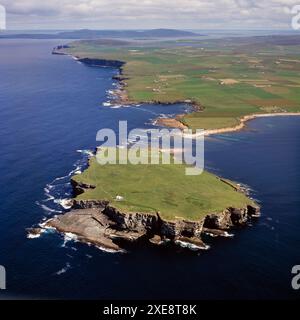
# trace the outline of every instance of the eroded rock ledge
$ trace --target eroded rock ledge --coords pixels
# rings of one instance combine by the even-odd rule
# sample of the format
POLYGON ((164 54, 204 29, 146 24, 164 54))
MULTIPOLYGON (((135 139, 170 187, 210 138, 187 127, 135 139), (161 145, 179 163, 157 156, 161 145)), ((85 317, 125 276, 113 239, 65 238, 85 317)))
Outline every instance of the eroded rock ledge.
POLYGON ((227 236, 230 229, 245 225, 251 218, 259 216, 259 207, 254 207, 249 205, 244 208, 229 208, 220 213, 215 213, 209 214, 198 221, 191 221, 183 219, 177 219, 173 221, 169 221, 162 219, 159 213, 122 212, 111 206, 108 201, 94 200, 78 200, 74 199, 72 205, 72 210, 64 215, 60 215, 46 222, 48 227, 53 227, 59 231, 65 233, 69 232, 77 235, 79 240, 99 246, 103 248, 117 251, 122 249, 124 242, 144 241, 156 245, 160 245, 167 242, 189 248, 194 250, 207 249, 208 247, 202 240, 202 234, 216 236, 227 236))

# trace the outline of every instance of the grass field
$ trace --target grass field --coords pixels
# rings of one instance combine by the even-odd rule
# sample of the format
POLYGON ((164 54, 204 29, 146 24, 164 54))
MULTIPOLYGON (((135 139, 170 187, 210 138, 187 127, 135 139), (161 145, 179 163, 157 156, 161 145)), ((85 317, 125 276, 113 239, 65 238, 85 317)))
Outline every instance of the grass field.
POLYGON ((127 212, 140 212, 153 213, 160 212, 161 217, 168 220, 173 220, 177 218, 184 218, 192 220, 199 220, 209 213, 218 213, 229 207, 243 208, 248 204, 254 204, 242 193, 238 192, 231 186, 212 174, 205 172, 200 175, 194 176, 189 176, 185 175, 185 165, 170 164, 168 165, 140 165, 126 164, 128 165, 113 164, 99 165, 95 158, 92 158, 88 169, 81 174, 73 177, 75 181, 97 186, 95 189, 90 189, 76 197, 79 199, 90 200, 95 199, 108 200, 112 206, 127 212), (118 195, 125 199, 121 201, 115 200, 118 195))
MULTIPOLYGON (((125 86, 130 100, 136 102, 148 102, 153 101, 170 103, 179 101, 190 100, 203 107, 205 111, 190 113, 182 121, 191 128, 215 129, 235 125, 239 122, 239 118, 247 114, 273 112, 293 112, 300 111, 300 45, 293 45, 287 41, 287 45, 267 44, 263 39, 257 40, 244 38, 240 39, 205 41, 178 41, 158 42, 151 45, 133 44, 118 46, 99 45, 96 41, 73 42, 68 52, 81 57, 122 60, 126 63, 123 68, 123 75, 127 78, 125 86)), ((284 42, 279 38, 278 43, 284 42)))

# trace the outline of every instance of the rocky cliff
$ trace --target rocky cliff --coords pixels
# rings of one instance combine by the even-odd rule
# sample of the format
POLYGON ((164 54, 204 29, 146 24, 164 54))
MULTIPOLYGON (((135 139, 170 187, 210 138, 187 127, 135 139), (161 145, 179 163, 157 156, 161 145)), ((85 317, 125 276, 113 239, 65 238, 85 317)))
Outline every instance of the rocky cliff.
POLYGON ((97 59, 86 58, 82 58, 77 61, 79 61, 86 64, 91 66, 102 67, 108 67, 121 68, 125 63, 126 62, 115 60, 97 59))
POLYGON ((127 241, 135 241, 143 239, 157 245, 168 242, 182 246, 186 246, 195 250, 206 249, 207 245, 202 241, 202 235, 207 234, 215 236, 225 236, 229 233, 225 231, 236 227, 245 225, 252 218, 258 216, 259 211, 259 207, 249 206, 249 205, 244 208, 229 208, 220 213, 215 213, 209 214, 198 221, 191 221, 183 219, 177 219, 173 221, 168 221, 161 218, 159 213, 123 212, 110 205, 108 201, 102 200, 79 200, 73 199, 72 204, 73 210, 63 215, 58 216, 48 221, 47 225, 55 228, 61 232, 71 232, 77 235, 82 241, 89 242, 111 249, 121 249, 118 242, 127 241))

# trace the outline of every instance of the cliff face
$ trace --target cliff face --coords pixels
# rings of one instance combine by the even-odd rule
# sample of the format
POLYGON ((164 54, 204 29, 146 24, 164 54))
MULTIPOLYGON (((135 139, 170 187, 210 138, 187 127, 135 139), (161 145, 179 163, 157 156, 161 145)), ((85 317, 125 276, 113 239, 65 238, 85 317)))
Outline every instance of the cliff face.
POLYGON ((227 230, 235 226, 242 226, 246 224, 251 218, 257 216, 259 212, 259 207, 256 207, 248 205, 247 207, 238 209, 239 208, 229 208, 218 214, 210 214, 205 217, 204 223, 204 227, 208 229, 214 229, 227 230))
POLYGON ((104 67, 108 67, 121 68, 125 63, 126 62, 115 60, 98 59, 82 58, 78 60, 79 61, 88 65, 93 66, 104 67))
POLYGON ((87 209, 96 208, 101 209, 102 214, 106 215, 110 219, 115 222, 119 229, 150 234, 155 234, 160 236, 163 238, 174 239, 181 236, 190 237, 200 237, 204 223, 204 219, 197 221, 180 220, 180 219, 173 221, 168 221, 161 219, 159 213, 153 214, 149 213, 128 213, 122 212, 109 205, 108 201, 94 200, 73 200, 73 209, 87 209))
POLYGON ((67 45, 60 45, 55 47, 54 47, 52 51, 52 54, 61 55, 65 55, 64 50, 65 49, 71 48, 67 45))
POLYGON ((144 213, 124 213, 119 211, 115 208, 108 205, 103 211, 103 214, 107 215, 111 219, 116 222, 120 229, 126 230, 130 230, 136 232, 150 232, 156 230, 158 226, 158 217, 155 215, 144 213))
POLYGON ((184 244, 197 249, 203 249, 207 247, 202 240, 202 233, 211 234, 215 236, 226 236, 226 231, 236 226, 241 226, 246 224, 250 219, 258 214, 260 208, 248 205, 244 208, 229 208, 220 213, 209 214, 198 221, 192 221, 181 219, 177 219, 174 221, 168 221, 161 218, 159 214, 132 212, 123 212, 111 206, 108 201, 96 200, 79 200, 73 199, 73 210, 65 215, 50 220, 49 225, 62 232, 73 232, 86 241, 94 243, 106 243, 105 237, 110 239, 110 247, 112 247, 111 241, 114 242, 120 240, 134 241, 141 238, 147 238, 151 243, 160 244, 164 241, 167 240, 180 245, 184 244), (83 232, 79 226, 82 224, 84 227, 83 232), (95 228, 100 230, 95 234, 95 228), (95 210, 93 214, 90 214, 91 210, 95 210), (84 216, 84 224, 81 223, 84 216), (105 226, 102 222, 105 221, 105 226))
MULTIPOLYGON (((104 59, 100 59, 84 58, 80 58, 77 60, 89 66, 104 67, 111 67, 121 69, 125 63, 125 62, 117 60, 104 59)), ((54 47, 52 51, 52 54, 59 55, 66 55, 68 54, 65 49, 69 49, 71 47, 68 45, 60 45, 55 47, 54 47)))

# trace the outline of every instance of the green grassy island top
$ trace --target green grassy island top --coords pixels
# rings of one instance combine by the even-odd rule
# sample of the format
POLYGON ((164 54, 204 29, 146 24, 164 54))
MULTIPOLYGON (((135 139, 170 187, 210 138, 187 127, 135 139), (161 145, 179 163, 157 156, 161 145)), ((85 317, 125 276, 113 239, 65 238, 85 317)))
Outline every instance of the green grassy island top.
POLYGON ((153 102, 170 103, 189 100, 203 109, 187 115, 181 121, 191 128, 215 129, 239 125, 239 119, 246 115, 259 113, 300 112, 300 37, 294 36, 267 36, 265 37, 233 38, 213 40, 187 40, 142 42, 113 42, 109 43, 98 40, 85 40, 72 43, 63 51, 81 58, 116 60, 125 62, 122 68, 123 83, 126 90, 128 101, 133 102, 153 102))
POLYGON ((191 176, 185 175, 185 165, 173 164, 148 165, 142 164, 135 165, 131 164, 124 165, 120 164, 113 164, 99 165, 95 158, 92 158, 88 169, 81 174, 73 176, 74 182, 95 186, 95 189, 86 189, 86 191, 75 198, 78 200, 108 200, 112 206, 122 211, 129 212, 154 213, 159 212, 161 217, 167 220, 173 220, 177 218, 193 220, 199 220, 209 213, 219 213, 229 207, 239 208, 243 208, 249 205, 256 205, 246 195, 238 191, 234 188, 234 184, 224 182, 214 175, 205 171, 199 175, 191 176))

